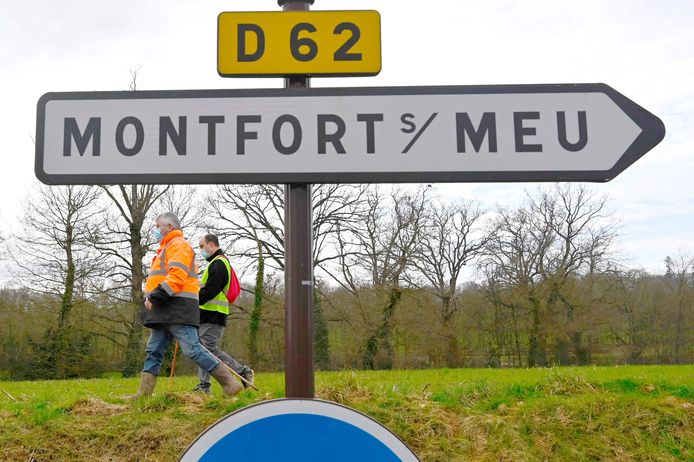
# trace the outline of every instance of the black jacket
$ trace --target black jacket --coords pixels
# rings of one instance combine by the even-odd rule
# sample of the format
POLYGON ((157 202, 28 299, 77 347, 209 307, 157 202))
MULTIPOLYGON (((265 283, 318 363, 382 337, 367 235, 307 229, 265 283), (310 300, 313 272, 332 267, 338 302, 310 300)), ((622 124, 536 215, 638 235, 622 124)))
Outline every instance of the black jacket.
POLYGON ((199 309, 195 310, 195 306, 199 304, 195 299, 189 298, 185 298, 171 297, 159 286, 149 294, 148 298, 153 305, 153 309, 150 311, 143 309, 142 314, 142 322, 144 326, 151 328, 161 324, 180 324, 198 327, 200 322, 199 309))
MULTIPOLYGON (((211 261, 218 256, 225 256, 221 248, 206 259, 210 263, 208 270, 208 278, 204 286, 201 287, 199 294, 199 304, 203 305, 214 298, 218 294, 224 290, 229 280, 229 275, 224 262, 219 260, 211 261)), ((226 326, 227 315, 218 312, 200 309, 200 323, 217 324, 222 326, 226 326)))

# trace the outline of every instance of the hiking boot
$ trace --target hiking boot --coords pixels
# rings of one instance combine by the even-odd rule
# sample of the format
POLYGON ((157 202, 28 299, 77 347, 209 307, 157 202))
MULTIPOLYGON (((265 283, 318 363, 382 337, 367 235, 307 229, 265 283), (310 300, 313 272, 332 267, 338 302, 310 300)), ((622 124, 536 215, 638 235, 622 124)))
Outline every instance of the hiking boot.
POLYGON ((211 394, 211 386, 209 383, 203 384, 204 383, 200 383, 191 391, 195 392, 199 392, 207 395, 211 394))
POLYGON ((141 397, 147 396, 151 396, 156 385, 157 377, 156 375, 146 372, 142 372, 139 390, 133 395, 123 396, 122 399, 129 400, 135 400, 141 397))
POLYGON ((241 375, 248 383, 244 382, 242 382, 243 387, 244 389, 249 388, 249 384, 254 385, 254 370, 247 367, 246 367, 245 371, 238 375, 241 375))
POLYGON ((210 372, 210 373, 222 387, 224 393, 230 396, 237 394, 244 389, 239 382, 233 377, 226 364, 220 362, 218 366, 210 372))

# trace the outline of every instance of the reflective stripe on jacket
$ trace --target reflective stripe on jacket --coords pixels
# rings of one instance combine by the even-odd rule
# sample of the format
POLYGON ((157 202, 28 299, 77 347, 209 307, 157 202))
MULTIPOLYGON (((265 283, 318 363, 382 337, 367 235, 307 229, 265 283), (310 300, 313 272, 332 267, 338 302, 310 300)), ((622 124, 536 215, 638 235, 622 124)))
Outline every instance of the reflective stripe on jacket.
POLYGON ((173 230, 164 237, 148 272, 148 276, 145 286, 146 295, 160 285, 169 296, 187 298, 198 300, 199 286, 195 261, 195 254, 189 243, 183 239, 183 234, 181 230, 173 230))
POLYGON ((206 283, 209 275, 209 269, 215 260, 221 260, 224 264, 227 270, 227 282, 223 290, 216 294, 214 298, 202 305, 200 305, 200 309, 211 311, 216 311, 228 315, 229 313, 229 303, 226 296, 231 282, 231 269, 227 258, 221 255, 214 258, 206 267, 201 280, 203 287, 206 283))

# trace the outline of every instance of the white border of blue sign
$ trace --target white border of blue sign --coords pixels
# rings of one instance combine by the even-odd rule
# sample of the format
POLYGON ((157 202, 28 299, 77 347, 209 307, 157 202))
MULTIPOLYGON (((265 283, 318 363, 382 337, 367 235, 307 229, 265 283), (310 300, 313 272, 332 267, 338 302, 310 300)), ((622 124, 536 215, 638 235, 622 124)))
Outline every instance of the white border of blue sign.
MULTIPOLYGON (((186 450, 180 458, 178 462, 196 462, 211 448, 218 442, 234 431, 261 419, 290 414, 305 414, 322 416, 339 420, 355 427, 369 434, 379 441, 404 462, 419 462, 419 460, 403 441, 382 425, 364 414, 345 406, 327 401, 312 399, 276 399, 262 402, 243 408, 224 417, 204 431, 186 450)), ((239 461, 246 458, 240 456, 239 461)))

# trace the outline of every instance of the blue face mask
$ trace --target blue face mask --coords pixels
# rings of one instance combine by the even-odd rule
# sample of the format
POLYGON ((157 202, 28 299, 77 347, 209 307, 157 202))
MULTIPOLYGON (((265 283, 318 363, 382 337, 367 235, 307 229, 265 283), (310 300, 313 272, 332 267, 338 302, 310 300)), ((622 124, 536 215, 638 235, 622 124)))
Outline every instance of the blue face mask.
POLYGON ((156 243, 157 242, 161 242, 162 238, 163 240, 163 235, 158 227, 157 228, 156 226, 152 232, 152 236, 156 243))
POLYGON ((201 256, 206 259, 209 258, 210 254, 205 249, 201 249, 201 256))

